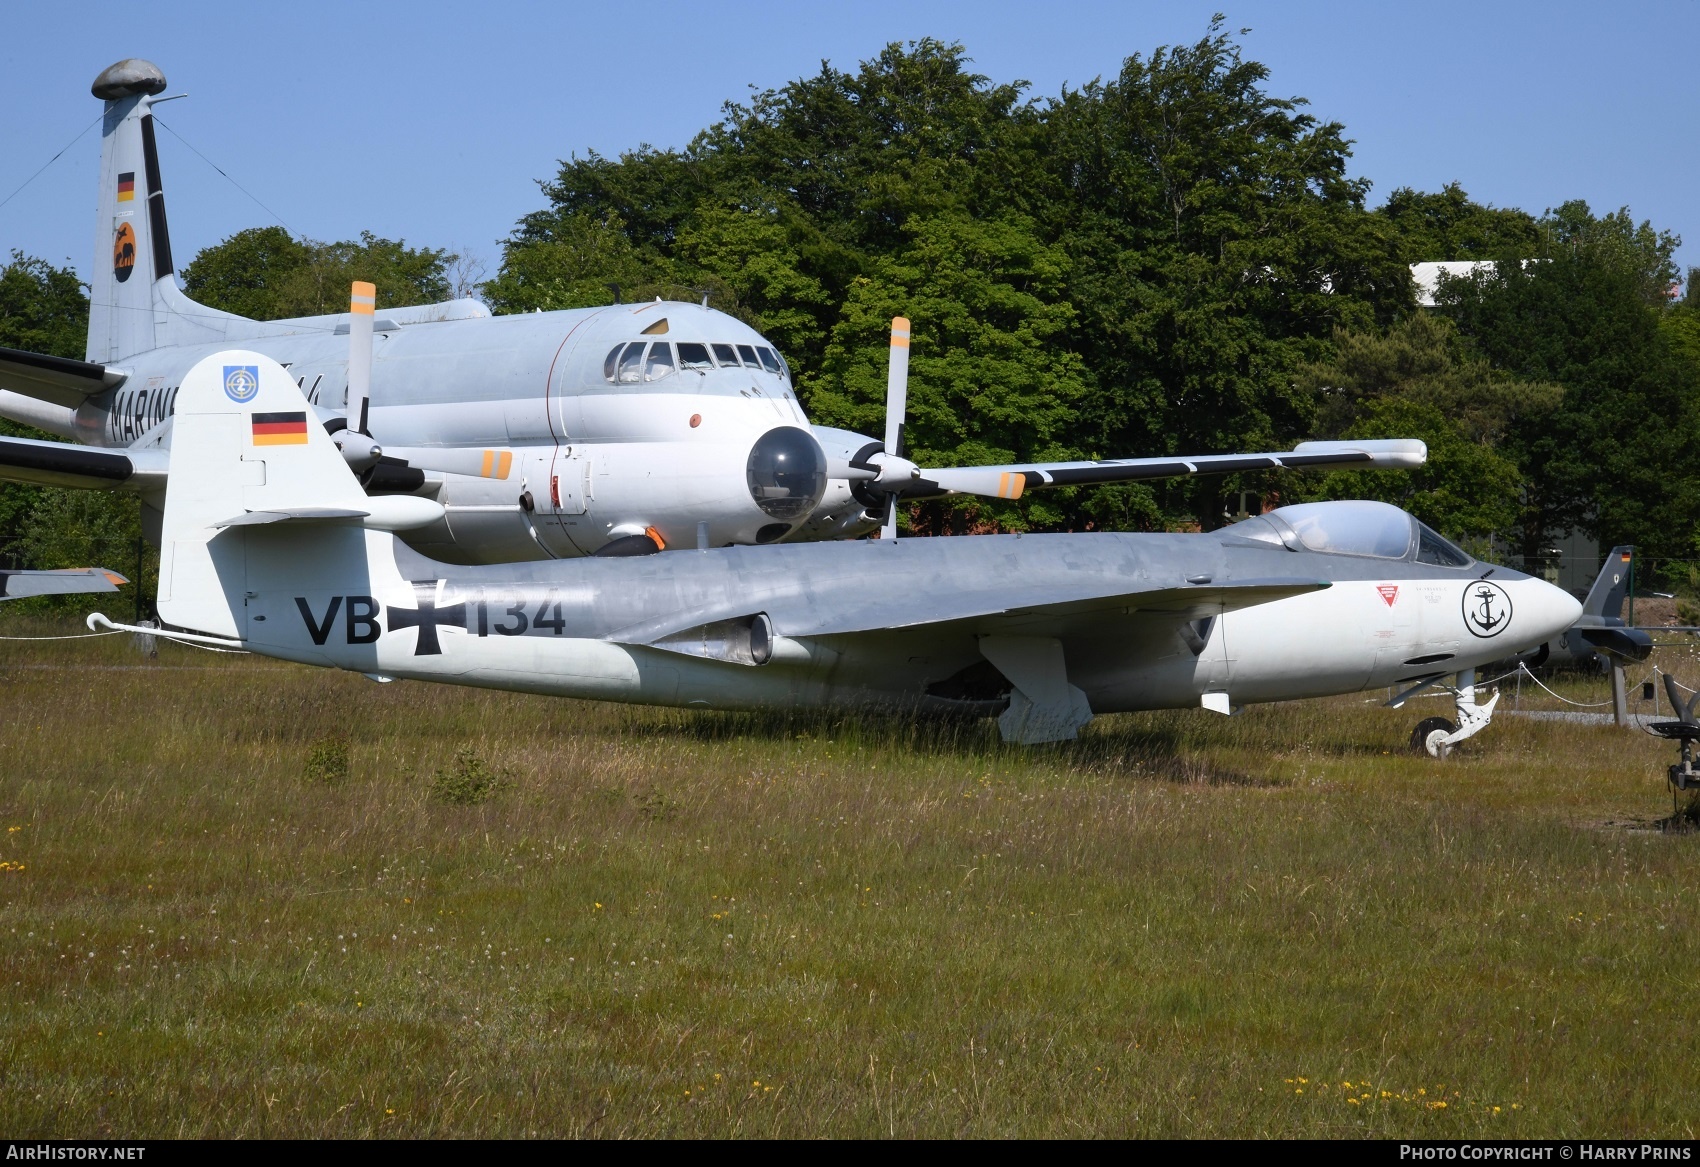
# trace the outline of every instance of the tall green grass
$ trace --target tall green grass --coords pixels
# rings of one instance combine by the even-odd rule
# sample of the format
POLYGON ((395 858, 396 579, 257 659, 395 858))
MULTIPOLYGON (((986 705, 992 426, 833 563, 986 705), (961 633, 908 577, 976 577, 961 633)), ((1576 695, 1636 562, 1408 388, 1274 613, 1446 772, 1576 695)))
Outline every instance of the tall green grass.
MULTIPOLYGON (((990 723, 686 713, 395 683, 165 646, 151 663, 114 639, 0 646, 6 746, 0 768, 0 1127, 13 1136, 713 1136, 1302 1135, 1694 1137, 1700 835, 1666 832, 1668 746, 1634 733, 1505 717, 1443 764, 1411 756, 1405 741, 1423 709, 1383 710, 1376 694, 1250 710, 1232 719, 1192 712, 1100 718, 1075 745, 1007 748, 990 723), (445 779, 500 775, 474 799, 445 796, 445 779)), ((1578 701, 1604 699, 1604 682, 1582 678, 1559 689, 1578 701)), ((1700 683, 1700 667, 1671 655, 1680 678, 1700 683)))

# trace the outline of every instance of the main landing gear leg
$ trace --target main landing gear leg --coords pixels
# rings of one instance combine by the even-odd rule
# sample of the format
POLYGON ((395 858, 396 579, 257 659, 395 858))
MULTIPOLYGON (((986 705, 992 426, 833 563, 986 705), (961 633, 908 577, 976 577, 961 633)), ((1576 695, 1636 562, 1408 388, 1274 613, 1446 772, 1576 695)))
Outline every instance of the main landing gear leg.
POLYGON ((1446 758, 1456 744, 1478 733, 1490 724, 1500 696, 1497 690, 1485 704, 1476 703, 1475 670, 1461 671, 1456 678, 1457 684, 1449 690, 1455 698, 1456 723, 1443 717, 1425 718, 1413 731, 1411 742, 1414 749, 1431 757, 1446 758))

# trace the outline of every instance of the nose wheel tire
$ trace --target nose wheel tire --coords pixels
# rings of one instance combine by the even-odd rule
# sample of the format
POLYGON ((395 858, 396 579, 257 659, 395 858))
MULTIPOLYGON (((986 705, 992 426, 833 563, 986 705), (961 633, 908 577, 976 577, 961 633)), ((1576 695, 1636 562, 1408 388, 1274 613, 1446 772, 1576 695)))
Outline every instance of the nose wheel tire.
POLYGON ((1436 758, 1445 758, 1451 749, 1444 739, 1456 731, 1457 727, 1450 719, 1436 716, 1423 719, 1414 729, 1410 741, 1412 749, 1417 753, 1436 758))

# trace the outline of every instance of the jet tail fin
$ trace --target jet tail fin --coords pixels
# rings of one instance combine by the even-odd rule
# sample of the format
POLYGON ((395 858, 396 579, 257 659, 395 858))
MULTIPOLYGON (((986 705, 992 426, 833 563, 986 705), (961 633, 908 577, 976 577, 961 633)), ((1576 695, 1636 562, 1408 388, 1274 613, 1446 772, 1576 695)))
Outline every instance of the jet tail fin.
POLYGON ((185 376, 178 394, 162 529, 159 612, 168 623, 230 637, 244 636, 249 539, 268 536, 236 520, 254 512, 330 512, 355 522, 316 529, 312 568, 334 574, 340 566, 365 571, 364 533, 358 523, 373 510, 350 469, 290 375, 272 359, 247 350, 226 350, 203 359, 185 376))
POLYGON ((1612 620, 1620 620, 1630 584, 1634 547, 1625 545, 1612 548, 1607 555, 1603 566, 1584 601, 1583 616, 1612 620))
POLYGON ((173 275, 173 264, 160 179, 152 104, 166 86, 165 75, 149 62, 132 59, 113 64, 96 79, 92 92, 105 101, 94 263, 90 271, 90 314, 87 360, 101 365, 157 346, 154 284, 173 275))
POLYGON ((153 108, 167 84, 163 73, 150 62, 130 58, 110 66, 96 80, 91 91, 105 102, 93 265, 90 269, 90 310, 86 357, 91 364, 107 366, 159 346, 224 343, 230 340, 285 334, 298 329, 257 322, 193 302, 176 285, 153 108))

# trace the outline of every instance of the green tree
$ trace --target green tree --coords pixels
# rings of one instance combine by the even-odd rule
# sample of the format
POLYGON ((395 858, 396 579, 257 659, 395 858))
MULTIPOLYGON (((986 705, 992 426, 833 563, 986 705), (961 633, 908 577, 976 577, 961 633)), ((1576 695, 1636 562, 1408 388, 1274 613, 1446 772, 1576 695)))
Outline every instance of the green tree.
MULTIPOLYGON (((1082 444, 1101 456, 1252 449, 1310 433, 1316 402, 1295 384, 1294 370, 1324 355, 1334 328, 1367 328, 1409 307, 1409 271, 1396 255, 1390 227, 1362 208, 1367 183, 1345 176, 1349 149, 1341 126, 1299 112, 1303 101, 1275 99, 1262 89, 1268 69, 1244 58, 1218 20, 1199 43, 1128 58, 1116 80, 1066 92, 1045 111, 1048 160, 1062 195, 1049 203, 1051 229, 1073 261, 1068 294, 1077 311, 1076 346, 1095 377, 1094 398, 1083 411, 1082 444)), ((1173 506, 1208 524, 1219 511, 1217 483, 1167 488, 1173 506)))
POLYGON ((1700 509, 1700 484, 1692 467, 1700 389, 1695 367, 1672 347, 1657 308, 1648 303, 1649 268, 1658 275, 1656 235, 1651 264, 1643 257, 1626 262, 1621 236, 1608 225, 1603 245, 1590 245, 1601 236, 1584 229, 1572 233, 1578 245, 1565 248, 1543 262, 1523 266, 1506 263, 1472 278, 1443 281, 1439 295, 1442 307, 1477 354, 1513 375, 1563 386, 1562 403, 1550 412, 1522 417, 1508 431, 1505 449, 1522 467, 1524 485, 1520 532, 1525 555, 1562 530, 1580 528, 1604 543, 1635 543, 1653 558, 1692 554, 1700 509))
MULTIPOLYGON (((44 260, 13 250, 11 262, 0 270, 0 346, 81 360, 86 350, 88 297, 76 273, 71 268, 57 268, 44 260)), ((0 483, 0 559, 12 566, 35 566, 22 541, 34 510, 48 490, 21 483, 0 483)), ((0 435, 40 439, 52 436, 0 418, 0 435)))
POLYGON ((1540 221, 1544 244, 1543 252, 1546 257, 1570 257, 1620 273, 1634 283, 1637 295, 1648 306, 1662 307, 1669 302, 1670 291, 1679 276, 1673 257, 1682 240, 1671 232, 1655 230, 1648 220, 1636 225, 1627 207, 1596 218, 1585 201, 1573 199, 1546 213, 1540 221))
POLYGON ((1556 384, 1520 379, 1500 371, 1464 344, 1450 318, 1418 311, 1383 330, 1335 332, 1331 356, 1300 371, 1299 383, 1320 397, 1318 436, 1341 437, 1362 417, 1367 403, 1393 396, 1438 410, 1467 439, 1487 446, 1497 445, 1517 420, 1550 412, 1561 404, 1564 389, 1556 384))
POLYGON ((536 229, 523 241, 509 241, 501 271, 485 288, 487 301, 496 312, 548 311, 611 304, 617 298, 633 302, 664 293, 651 289, 687 287, 692 273, 631 243, 621 220, 610 211, 600 217, 587 210, 552 216, 548 230, 536 229))
POLYGON ((11 262, 0 269, 0 345, 41 354, 81 359, 85 354, 88 322, 88 297, 78 276, 71 268, 55 268, 47 261, 13 250, 11 262))
POLYGON ((1300 486, 1302 497, 1326 499, 1359 498, 1379 499, 1401 506, 1432 527, 1457 540, 1478 540, 1510 530, 1518 518, 1519 467, 1492 447, 1469 439, 1448 415, 1432 405, 1399 396, 1371 399, 1341 436, 1348 439, 1421 438, 1429 447, 1426 465, 1414 471, 1331 472, 1300 486))
POLYGON ((280 227, 243 230, 199 252, 182 273, 187 294, 202 304, 255 319, 278 319, 347 311, 350 285, 357 279, 374 283, 379 309, 442 301, 451 293, 446 269, 457 257, 443 249, 411 248, 404 243, 362 232, 359 239, 328 243, 295 239, 280 227))
MULTIPOLYGON (((19 549, 22 560, 30 567, 49 568, 101 566, 133 577, 142 535, 140 504, 136 495, 108 491, 41 487, 40 495, 23 522, 19 549)), ((79 609, 88 605, 87 597, 51 597, 35 602, 38 607, 79 609)), ((142 582, 144 595, 153 596, 155 589, 153 556, 143 555, 148 562, 142 582)), ((127 588, 125 605, 133 601, 127 588)))
POLYGON ((1425 193, 1406 188, 1397 188, 1374 214, 1388 222, 1394 230, 1402 259, 1407 263, 1453 260, 1518 260, 1542 254, 1543 238, 1537 219, 1522 210, 1475 203, 1455 181, 1436 193, 1425 193))
POLYGON ((551 205, 522 219, 504 246, 504 268, 490 288, 492 304, 505 311, 611 303, 615 283, 629 300, 663 287, 676 295, 710 294, 710 302, 771 333, 797 370, 817 370, 852 283, 871 274, 876 261, 907 247, 906 222, 948 208, 986 215, 1010 204, 1027 185, 1009 177, 1035 157, 1031 137, 1037 117, 1019 102, 1022 85, 996 86, 969 69, 963 47, 925 38, 907 45, 893 44, 851 73, 824 64, 818 74, 725 106, 721 120, 698 135, 685 151, 660 151, 644 146, 611 160, 595 153, 568 161, 542 190, 551 205))
MULTIPOLYGON (((1349 177, 1346 131, 1267 91, 1268 69, 1246 58, 1218 16, 1198 42, 1127 57, 1116 75, 1042 101, 976 73, 963 46, 927 39, 891 45, 849 71, 823 63, 820 71, 732 104, 685 148, 571 158, 542 189, 548 204, 516 225, 489 295, 501 311, 609 303, 616 283, 626 297, 702 295, 774 337, 798 372, 802 401, 817 420, 881 432, 888 317, 903 314, 915 321, 909 438, 915 454, 937 461, 1205 452, 1267 447, 1314 435, 1412 434, 1430 442, 1431 464, 1418 476, 1282 484, 1287 492, 1356 490, 1405 501, 1455 535, 1521 524, 1527 537, 1588 511, 1613 531, 1627 520, 1599 464, 1579 456, 1567 466, 1570 496, 1536 475, 1535 435, 1560 424, 1574 389, 1550 363, 1516 351, 1516 329, 1527 328, 1535 352, 1556 343, 1553 319, 1502 320, 1493 340, 1415 313, 1408 263, 1443 258, 1575 260, 1624 277, 1599 305, 1625 290, 1649 313, 1669 283, 1673 238, 1619 213, 1596 219, 1583 204, 1565 204, 1543 217, 1474 203, 1456 183, 1431 194, 1399 189, 1375 212, 1364 207, 1368 181, 1349 177), (1505 519, 1522 474, 1529 507, 1505 519)), ((1216 521, 1227 480, 1098 488, 985 511, 1000 521, 1035 526, 1161 526, 1216 521)), ((1690 319, 1671 310, 1654 322, 1671 353, 1685 353, 1690 319)), ((1685 399, 1676 391, 1637 399, 1675 408, 1685 399)))
MULTIPOLYGON (((911 315, 915 321, 905 435, 909 455, 925 464, 953 465, 1053 459, 1074 456, 1074 431, 1087 387, 1083 364, 1062 340, 1073 322, 1073 309, 1056 295, 1067 266, 1062 252, 1037 240, 1031 222, 1014 215, 987 221, 949 212, 908 223, 909 246, 853 285, 812 393, 818 420, 878 434, 884 431, 889 328, 894 315, 911 315)), ((970 504, 1005 515, 1011 526, 1055 523, 1063 517, 1043 495, 1016 508, 970 504)))
POLYGON ((282 227, 270 226, 243 230, 199 252, 181 273, 188 295, 199 303, 252 319, 274 319, 293 314, 283 307, 284 289, 310 261, 310 246, 294 238, 282 227))
MULTIPOLYGON (((133 575, 140 529, 139 503, 135 497, 108 492, 42 487, 18 483, 0 483, 0 560, 17 567, 52 568, 99 565, 133 575)), ((11 263, 0 269, 0 345, 37 353, 80 359, 86 350, 88 297, 75 272, 14 251, 11 263)), ((7 612, 83 610, 87 597, 44 597, 9 603, 7 612)), ((41 439, 53 436, 28 427, 0 419, 0 434, 41 439)), ((151 595, 151 575, 144 585, 151 595)))
POLYGON ((1700 268, 1689 268, 1685 297, 1662 313, 1660 323, 1669 344, 1676 353, 1689 363, 1700 377, 1700 286, 1700 268))
POLYGON ((719 283, 726 303, 709 302, 741 316, 790 355, 820 353, 824 339, 822 324, 836 309, 818 277, 810 272, 803 254, 815 237, 808 221, 775 207, 755 209, 735 206, 703 206, 679 233, 677 250, 682 259, 705 278, 719 283))
POLYGON ((1447 318, 1419 311, 1384 330, 1340 331, 1334 335, 1333 355, 1302 370, 1299 381, 1320 397, 1318 435, 1333 438, 1420 437, 1429 447, 1428 461, 1416 472, 1335 472, 1320 477, 1286 475, 1281 485, 1284 496, 1295 498, 1374 498, 1404 506, 1433 527, 1456 539, 1476 539, 1510 531, 1517 520, 1521 472, 1515 461, 1496 448, 1514 424, 1557 409, 1564 393, 1560 386, 1508 377, 1468 350, 1447 318))

